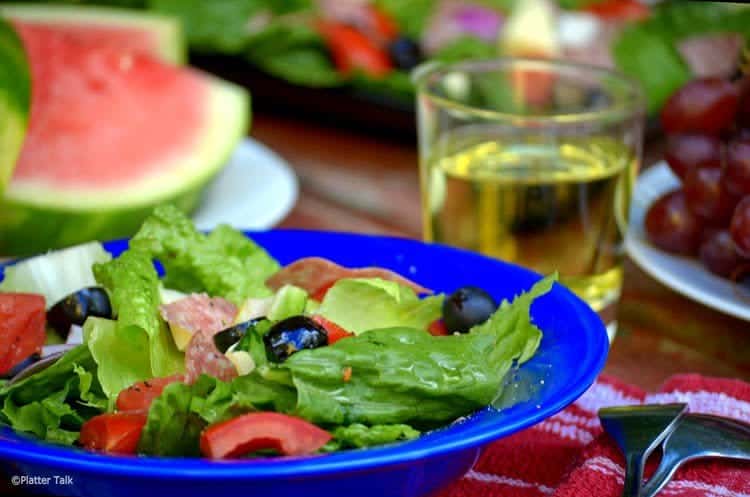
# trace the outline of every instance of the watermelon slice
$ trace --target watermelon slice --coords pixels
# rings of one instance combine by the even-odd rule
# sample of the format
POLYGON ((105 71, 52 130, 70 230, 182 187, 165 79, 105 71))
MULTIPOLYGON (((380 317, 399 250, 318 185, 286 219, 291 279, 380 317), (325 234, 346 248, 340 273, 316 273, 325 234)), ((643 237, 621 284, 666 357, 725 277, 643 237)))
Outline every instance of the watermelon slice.
POLYGON ((16 4, 0 4, 0 15, 16 24, 30 26, 45 26, 53 29, 59 33, 89 44, 131 50, 150 54, 164 61, 179 65, 184 64, 186 59, 186 44, 179 21, 171 17, 150 13, 136 12, 125 9, 102 7, 83 7, 72 5, 16 4))
POLYGON ((13 168, 21 148, 27 126, 30 101, 30 80, 29 69, 20 39, 9 25, 0 19, 0 191, 1 195, 12 173, 13 168))
POLYGON ((248 95, 243 89, 198 71, 165 64, 137 50, 77 39, 48 25, 20 22, 15 24, 29 57, 32 79, 32 97, 30 124, 17 164, 0 205, 0 254, 24 255, 95 239, 108 239, 132 234, 157 203, 170 202, 187 211, 195 207, 204 186, 218 171, 247 130, 249 112, 248 95))

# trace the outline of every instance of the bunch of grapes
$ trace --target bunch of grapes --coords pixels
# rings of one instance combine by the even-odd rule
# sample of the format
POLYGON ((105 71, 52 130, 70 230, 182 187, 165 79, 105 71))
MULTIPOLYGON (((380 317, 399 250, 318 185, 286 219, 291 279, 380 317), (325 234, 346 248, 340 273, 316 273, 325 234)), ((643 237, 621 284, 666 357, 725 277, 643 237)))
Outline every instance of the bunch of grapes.
POLYGON ((663 195, 649 209, 645 222, 647 235, 653 244, 668 252, 698 257, 709 270, 724 277, 736 277, 750 267, 750 81, 733 82, 716 78, 693 80, 670 97, 661 114, 662 127, 667 134, 666 159, 671 169, 682 180, 682 187, 663 195))

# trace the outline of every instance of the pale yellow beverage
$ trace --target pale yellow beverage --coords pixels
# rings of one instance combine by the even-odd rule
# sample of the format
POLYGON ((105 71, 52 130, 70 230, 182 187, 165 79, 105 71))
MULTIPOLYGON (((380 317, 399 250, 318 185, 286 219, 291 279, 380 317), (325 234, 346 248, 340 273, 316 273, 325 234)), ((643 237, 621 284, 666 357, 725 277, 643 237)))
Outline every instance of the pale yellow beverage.
POLYGON ((544 273, 559 271, 562 282, 582 297, 596 310, 601 310, 617 301, 622 283, 623 242, 633 178, 636 168, 635 158, 628 148, 607 137, 570 140, 554 145, 544 144, 544 138, 527 137, 523 143, 488 140, 467 146, 445 143, 435 157, 428 157, 422 168, 424 232, 426 240, 456 245, 520 264, 544 273))
POLYGON ((421 67, 413 74, 417 89, 418 129, 424 239, 473 250, 544 273, 559 272, 560 280, 599 312, 612 336, 616 327, 616 310, 623 282, 623 241, 627 228, 630 197, 642 150, 644 105, 638 85, 626 77, 606 69, 554 60, 502 58, 448 64, 432 63, 421 67))

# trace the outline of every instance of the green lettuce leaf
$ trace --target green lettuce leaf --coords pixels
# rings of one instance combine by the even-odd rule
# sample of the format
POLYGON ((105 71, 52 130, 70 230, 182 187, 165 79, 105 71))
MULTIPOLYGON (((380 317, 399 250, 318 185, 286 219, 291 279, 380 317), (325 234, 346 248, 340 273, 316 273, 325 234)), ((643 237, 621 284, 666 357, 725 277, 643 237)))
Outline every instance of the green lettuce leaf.
POLYGON ((220 226, 208 235, 198 232, 192 223, 183 213, 172 206, 156 207, 151 217, 147 219, 130 243, 131 250, 143 253, 160 260, 166 271, 164 282, 166 287, 185 292, 205 292, 213 296, 220 296, 239 303, 250 297, 264 297, 273 294, 265 285, 265 280, 279 269, 278 263, 264 250, 241 233, 227 226, 220 226))
POLYGON ((202 52, 216 52, 226 54, 238 54, 252 42, 253 31, 250 27, 253 17, 304 11, 311 7, 311 0, 148 0, 148 5, 151 10, 179 18, 183 24, 191 49, 202 52))
POLYGON ((376 278, 355 278, 339 280, 330 288, 317 312, 350 332, 357 334, 370 330, 397 326, 420 329, 426 329, 429 324, 440 317, 442 304, 444 297, 440 295, 419 299, 413 290, 397 283, 376 278))
POLYGON ((84 324, 84 339, 98 365, 98 378, 106 395, 111 399, 115 399, 120 391, 139 381, 145 380, 153 377, 150 358, 148 335, 140 328, 133 326, 126 326, 120 327, 116 321, 91 317, 84 324))
POLYGON ((193 398, 193 387, 182 383, 174 383, 167 386, 159 397, 154 400, 149 410, 147 422, 143 430, 139 443, 138 451, 145 454, 165 456, 199 456, 199 436, 206 423, 190 409, 193 398))
POLYGON ((343 426, 358 423, 367 425, 408 424, 417 428, 440 426, 472 410, 491 404, 502 392, 505 377, 514 363, 523 362, 533 355, 540 342, 541 332, 531 321, 529 314, 532 301, 550 289, 556 277, 552 276, 539 282, 528 292, 518 297, 511 303, 504 302, 487 323, 474 328, 467 334, 435 337, 422 330, 403 327, 371 330, 338 342, 331 346, 297 352, 281 364, 270 363, 240 378, 250 393, 260 381, 285 389, 293 386, 296 391, 296 403, 292 405, 273 405, 275 410, 297 415, 322 426, 343 426))
POLYGON ((368 426, 361 424, 354 424, 352 425, 339 427, 333 430, 332 434, 334 438, 321 450, 324 452, 331 452, 343 449, 352 448, 363 448, 401 441, 414 439, 420 436, 421 432, 408 425, 401 424, 368 426))
POLYGON ((433 0, 376 0, 375 4, 395 19, 400 32, 415 40, 419 40, 434 9, 437 3, 433 0))
POLYGON ((167 328, 159 315, 160 295, 158 276, 149 257, 135 250, 128 250, 108 263, 94 265, 94 273, 97 281, 108 290, 113 309, 117 316, 117 325, 114 329, 101 319, 84 326, 87 337, 87 341, 98 364, 98 376, 110 399, 119 393, 118 386, 127 386, 133 382, 155 377, 166 376, 184 371, 184 357, 177 349, 167 328), (112 360, 115 354, 120 360, 112 360))
POLYGON ((76 367, 80 367, 88 371, 96 370, 96 364, 88 348, 84 345, 80 345, 67 352, 56 362, 42 371, 10 385, 4 385, 0 390, 0 401, 11 395, 17 403, 24 404, 45 398, 65 387, 70 377, 74 376, 76 367))
POLYGON ((87 347, 83 345, 71 350, 50 367, 17 383, 0 387, 0 421, 19 431, 29 433, 49 442, 69 445, 74 443, 78 438, 80 427, 85 420, 104 411, 107 405, 107 400, 93 373, 96 369, 96 365, 87 347))
POLYGON ((437 60, 449 63, 462 61, 467 59, 478 58, 490 58, 498 55, 496 45, 474 36, 466 35, 456 39, 442 47, 432 56, 437 60))
POLYGON ((555 273, 534 285, 530 291, 522 293, 511 302, 503 301, 496 312, 484 323, 473 327, 469 332, 475 336, 483 335, 488 337, 494 341, 490 354, 490 362, 502 361, 506 356, 508 350, 521 351, 518 362, 523 363, 530 359, 536 351, 542 339, 542 331, 532 323, 530 311, 532 303, 536 298, 549 292, 559 276, 555 273))

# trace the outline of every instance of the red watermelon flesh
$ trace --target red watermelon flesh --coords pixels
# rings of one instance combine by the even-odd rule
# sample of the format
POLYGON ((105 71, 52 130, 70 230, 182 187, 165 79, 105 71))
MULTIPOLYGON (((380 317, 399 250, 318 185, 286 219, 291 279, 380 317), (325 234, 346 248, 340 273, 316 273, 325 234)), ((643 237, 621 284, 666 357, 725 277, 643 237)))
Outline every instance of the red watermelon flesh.
POLYGON ((56 28, 39 25, 17 24, 17 28, 29 56, 32 76, 32 100, 29 130, 11 180, 11 187, 20 183, 59 188, 95 189, 122 188, 128 183, 136 184, 162 172, 160 168, 172 157, 177 158, 196 141, 203 130, 208 86, 203 75, 197 71, 169 66, 133 49, 114 48, 112 43, 84 42, 56 28))
POLYGON ((11 22, 17 30, 27 28, 40 28, 40 31, 54 32, 63 37, 92 46, 107 47, 140 53, 156 55, 160 48, 160 38, 156 32, 132 27, 119 27, 115 29, 105 26, 65 24, 53 24, 41 21, 20 21, 11 19, 11 22))

